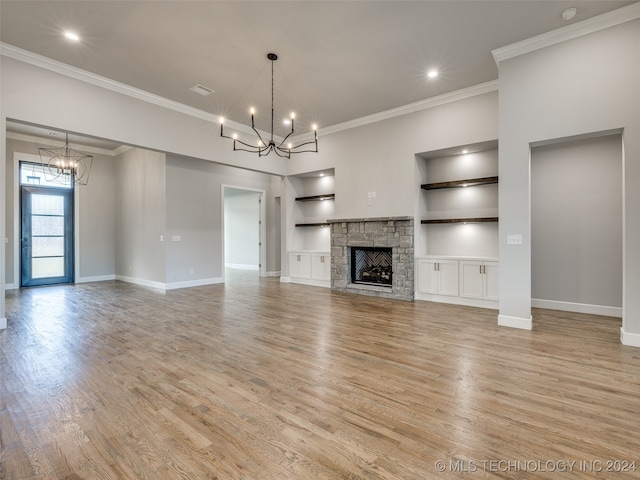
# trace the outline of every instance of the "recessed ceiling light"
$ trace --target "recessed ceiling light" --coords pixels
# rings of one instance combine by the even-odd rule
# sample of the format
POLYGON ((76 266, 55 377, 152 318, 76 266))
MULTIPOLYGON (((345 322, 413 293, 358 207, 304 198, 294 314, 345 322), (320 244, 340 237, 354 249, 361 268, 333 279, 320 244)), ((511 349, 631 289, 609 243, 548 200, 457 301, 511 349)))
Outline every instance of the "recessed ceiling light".
POLYGON ((576 16, 577 12, 577 8, 572 7, 567 9, 562 12, 562 16, 563 20, 567 21, 572 19, 576 16))
POLYGON ((434 78, 438 76, 438 71, 434 69, 430 70, 429 70, 427 74, 428 78, 434 78))
POLYGON ((69 31, 65 31, 64 34, 65 38, 76 42, 80 40, 80 38, 76 33, 69 31))

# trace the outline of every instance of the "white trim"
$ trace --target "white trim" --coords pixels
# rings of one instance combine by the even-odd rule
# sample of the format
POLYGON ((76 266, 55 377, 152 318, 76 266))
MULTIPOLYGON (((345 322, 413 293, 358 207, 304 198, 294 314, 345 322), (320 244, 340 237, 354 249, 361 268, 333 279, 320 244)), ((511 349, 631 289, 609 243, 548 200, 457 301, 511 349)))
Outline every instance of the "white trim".
POLYGON ((291 278, 286 276, 280 276, 280 283, 292 283, 291 280, 291 278))
POLYGON ((7 319, 8 318, 2 317, 0 319, 0 330, 3 330, 7 328, 7 319))
POLYGON ((640 18, 640 2, 638 2, 564 27, 514 43, 510 45, 492 50, 492 54, 496 63, 499 67, 500 62, 547 47, 628 22, 640 18))
POLYGON ((281 283, 290 283, 299 284, 318 287, 331 288, 331 284, 330 280, 320 280, 306 279, 291 277, 283 277, 288 279, 287 281, 283 281, 281 276, 281 283))
POLYGON ((498 80, 493 80, 488 82, 432 97, 409 104, 355 119, 318 130, 319 136, 332 134, 346 130, 374 123, 408 114, 428 109, 480 95, 496 91, 498 91, 498 80))
POLYGON ((582 313, 622 318, 622 314, 623 312, 621 307, 606 306, 559 301, 538 299, 533 299, 532 297, 531 302, 532 307, 557 310, 562 311, 582 313))
POLYGON ((224 280, 221 276, 217 278, 213 278, 193 280, 189 281, 177 282, 165 284, 165 290, 170 290, 201 286, 217 284, 224 283, 224 280))
POLYGON ((137 285, 159 289, 166 290, 166 285, 165 283, 130 277, 115 274, 115 280, 116 280, 137 285))
POLYGON ((225 268, 237 269, 244 270, 252 270, 256 271, 260 270, 259 265, 244 264, 241 264, 225 263, 225 268))
POLYGON ((620 330, 621 331, 620 340, 623 345, 635 347, 640 347, 640 334, 627 332, 626 332, 622 326, 620 330))
MULTIPOLYGON (((0 43, 0 55, 42 68, 81 81, 152 104, 213 123, 220 124, 219 116, 148 92, 116 81, 66 64, 5 43, 0 43)), ((249 127, 227 119, 224 124, 236 130, 246 133, 254 133, 249 127)))
POLYGON ((508 327, 528 330, 532 330, 532 317, 526 318, 516 317, 499 314, 498 317, 498 325, 508 327))
POLYGON ((483 299, 474 299, 466 297, 431 294, 415 291, 414 294, 414 299, 420 301, 424 301, 449 304, 453 305, 466 306, 498 310, 499 305, 498 301, 483 299))
POLYGON ((8 290, 13 290, 17 289, 16 285, 13 283, 9 283, 5 284, 5 291, 8 290))
POLYGON ((116 279, 116 275, 114 274, 110 274, 112 275, 91 276, 87 277, 82 277, 78 278, 75 282, 76 284, 85 283, 99 282, 106 281, 112 281, 116 279))
POLYGON ((280 277, 281 273, 280 271, 269 271, 265 273, 265 277, 280 277))
MULTIPOLYGON (((61 142, 58 138, 57 142, 54 138, 46 137, 41 137, 7 131, 7 139, 34 143, 39 145, 56 146, 60 147, 61 142)), ((98 154, 108 156, 115 156, 121 153, 120 149, 124 147, 125 151, 132 148, 126 145, 118 147, 118 149, 112 150, 97 147, 87 146, 82 144, 70 143, 68 144, 73 148, 84 152, 98 154)), ((37 161, 40 162, 39 156, 37 161)))

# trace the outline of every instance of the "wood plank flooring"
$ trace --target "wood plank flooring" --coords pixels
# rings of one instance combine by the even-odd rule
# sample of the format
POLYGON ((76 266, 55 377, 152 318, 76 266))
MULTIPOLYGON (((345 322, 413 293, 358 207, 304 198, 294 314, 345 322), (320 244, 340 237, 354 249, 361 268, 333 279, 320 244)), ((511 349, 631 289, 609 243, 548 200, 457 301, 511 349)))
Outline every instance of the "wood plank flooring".
POLYGON ((8 329, 0 333, 0 479, 397 479, 466 478, 640 478, 640 350, 619 344, 620 319, 535 309, 533 332, 497 327, 496 311, 423 302, 406 302, 335 293, 327 289, 280 283, 277 278, 258 279, 253 273, 230 276, 226 284, 163 292, 115 281, 7 292, 8 329))

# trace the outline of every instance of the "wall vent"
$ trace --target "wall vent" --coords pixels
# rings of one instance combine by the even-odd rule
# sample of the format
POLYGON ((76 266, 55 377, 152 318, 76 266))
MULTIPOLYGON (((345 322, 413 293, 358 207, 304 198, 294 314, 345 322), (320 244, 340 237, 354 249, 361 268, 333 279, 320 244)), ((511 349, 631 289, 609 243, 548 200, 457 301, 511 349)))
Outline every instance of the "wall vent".
POLYGON ((200 84, 199 84, 190 88, 190 90, 194 92, 203 96, 207 96, 215 92, 211 89, 200 84))

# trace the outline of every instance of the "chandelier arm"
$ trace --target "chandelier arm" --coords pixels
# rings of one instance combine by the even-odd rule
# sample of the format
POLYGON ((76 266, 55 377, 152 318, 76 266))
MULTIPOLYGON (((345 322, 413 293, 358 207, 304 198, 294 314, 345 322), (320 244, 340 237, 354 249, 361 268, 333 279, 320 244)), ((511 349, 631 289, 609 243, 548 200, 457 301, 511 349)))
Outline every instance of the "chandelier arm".
POLYGON ((278 147, 282 147, 289 137, 294 133, 293 130, 292 130, 287 136, 283 138, 283 139, 278 145, 278 147))
MULTIPOLYGON (((293 147, 289 150, 293 151, 305 146, 310 145, 315 145, 316 150, 317 148, 317 140, 313 140, 315 141, 310 141, 302 143, 298 145, 292 146, 293 147)), ((299 152, 295 152, 293 153, 297 153, 299 152)))

